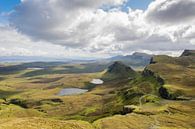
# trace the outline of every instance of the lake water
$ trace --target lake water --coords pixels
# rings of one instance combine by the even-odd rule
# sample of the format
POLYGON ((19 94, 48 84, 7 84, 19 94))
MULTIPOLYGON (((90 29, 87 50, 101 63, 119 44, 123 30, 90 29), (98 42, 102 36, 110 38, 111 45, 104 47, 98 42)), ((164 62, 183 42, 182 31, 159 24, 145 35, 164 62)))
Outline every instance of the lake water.
POLYGON ((40 68, 36 67, 38 68, 34 67, 32 68, 26 68, 29 70, 43 70, 45 68, 40 68))
POLYGON ((93 79, 90 83, 94 84, 99 85, 104 83, 104 81, 100 79, 93 79))
POLYGON ((89 91, 85 89, 73 88, 65 88, 63 89, 56 95, 61 96, 66 96, 70 95, 81 94, 86 92, 89 91))

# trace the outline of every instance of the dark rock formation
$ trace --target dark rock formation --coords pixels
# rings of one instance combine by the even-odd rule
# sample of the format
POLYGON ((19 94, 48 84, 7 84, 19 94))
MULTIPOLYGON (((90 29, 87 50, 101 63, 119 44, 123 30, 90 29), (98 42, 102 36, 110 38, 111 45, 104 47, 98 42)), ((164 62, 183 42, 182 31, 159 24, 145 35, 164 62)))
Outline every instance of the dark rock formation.
POLYGON ((151 77, 151 76, 155 78, 156 78, 156 79, 159 83, 160 85, 164 85, 164 81, 160 76, 156 74, 152 71, 150 70, 146 67, 142 73, 142 76, 147 77, 151 77))
POLYGON ((50 102, 59 103, 63 103, 63 100, 62 100, 58 98, 53 98, 49 99, 45 99, 40 101, 43 102, 48 102, 46 101, 50 102))
POLYGON ((127 105, 123 107, 123 110, 122 114, 124 115, 130 113, 131 113, 138 108, 138 106, 132 105, 127 105))
POLYGON ((29 107, 27 103, 27 101, 20 99, 11 99, 9 102, 9 104, 12 104, 17 105, 23 108, 28 108, 29 107))
POLYGON ((34 101, 36 100, 25 100, 17 98, 13 99, 12 99, 8 101, 8 104, 12 104, 17 105, 23 108, 31 108, 39 106, 46 103, 48 104, 53 103, 63 103, 63 100, 62 100, 58 98, 46 99, 40 100, 34 101))
POLYGON ((153 56, 150 60, 150 64, 154 64, 157 63, 154 59, 154 58, 153 56))
POLYGON ((159 88, 159 94, 160 94, 162 98, 172 100, 183 100, 187 98, 185 97, 180 96, 183 94, 179 91, 171 93, 173 92, 171 92, 166 88, 162 86, 163 87, 159 88))
POLYGON ((170 96, 167 89, 163 87, 162 87, 160 88, 159 89, 159 94, 160 94, 162 98, 167 99, 171 98, 170 97, 170 96))
POLYGON ((195 56, 195 50, 184 50, 184 51, 181 56, 181 57, 184 56, 195 56))

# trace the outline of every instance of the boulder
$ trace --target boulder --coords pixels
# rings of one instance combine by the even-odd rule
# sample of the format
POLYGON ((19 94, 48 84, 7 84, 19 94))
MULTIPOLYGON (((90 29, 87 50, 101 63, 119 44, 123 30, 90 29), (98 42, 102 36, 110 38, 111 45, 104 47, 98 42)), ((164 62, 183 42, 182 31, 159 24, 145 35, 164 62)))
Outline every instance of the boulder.
POLYGON ((138 109, 138 106, 132 105, 125 105, 123 108, 123 113, 124 115, 130 113, 131 113, 135 110, 138 109))

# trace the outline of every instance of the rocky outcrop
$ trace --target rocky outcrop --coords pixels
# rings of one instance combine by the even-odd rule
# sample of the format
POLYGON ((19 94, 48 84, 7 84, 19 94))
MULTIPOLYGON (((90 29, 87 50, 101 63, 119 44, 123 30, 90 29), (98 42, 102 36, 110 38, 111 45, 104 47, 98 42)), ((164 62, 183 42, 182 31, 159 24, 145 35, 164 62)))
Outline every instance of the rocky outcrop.
POLYGON ((122 114, 124 115, 130 113, 131 113, 135 110, 139 108, 138 106, 132 105, 126 105, 123 107, 123 111, 122 114))
POLYGON ((150 60, 150 64, 154 64, 157 63, 154 59, 154 58, 153 56, 150 60))
POLYGON ((165 82, 163 81, 165 80, 158 75, 156 74, 151 70, 146 68, 145 69, 142 74, 144 77, 154 77, 160 85, 159 91, 158 91, 160 96, 165 99, 174 100, 181 100, 178 98, 182 95, 181 94, 180 92, 175 92, 171 93, 168 89, 164 87, 165 82))
POLYGON ((158 75, 156 74, 151 70, 147 68, 146 67, 142 74, 144 77, 154 77, 160 85, 159 91, 158 91, 161 97, 165 99, 174 100, 181 100, 178 98, 182 95, 181 94, 180 92, 173 92, 173 93, 166 88, 164 86, 165 82, 164 82, 163 78, 162 78, 158 75))
MULTIPOLYGON (((16 98, 17 99, 13 99, 9 100, 9 104, 12 104, 17 105, 23 108, 30 108, 32 105, 33 104, 28 102, 28 101, 16 98)), ((40 105, 40 101, 39 104, 37 102, 36 106, 37 104, 40 105)))
POLYGON ((195 56, 195 50, 184 50, 184 51, 181 56, 181 57, 184 56, 195 56))
POLYGON ((164 85, 165 82, 164 81, 160 76, 156 74, 151 70, 146 67, 142 73, 142 76, 147 77, 153 77, 158 81, 160 85, 164 85))
POLYGON ((63 100, 62 100, 58 98, 45 99, 37 101, 33 100, 25 100, 17 98, 13 98, 15 99, 11 99, 6 103, 11 104, 17 105, 23 108, 31 108, 39 106, 43 104, 58 103, 63 103, 63 100))
POLYGON ((181 97, 182 95, 182 93, 178 91, 176 92, 172 92, 170 91, 166 88, 162 86, 159 90, 159 94, 160 94, 162 98, 172 100, 184 100, 188 98, 185 97, 181 97))

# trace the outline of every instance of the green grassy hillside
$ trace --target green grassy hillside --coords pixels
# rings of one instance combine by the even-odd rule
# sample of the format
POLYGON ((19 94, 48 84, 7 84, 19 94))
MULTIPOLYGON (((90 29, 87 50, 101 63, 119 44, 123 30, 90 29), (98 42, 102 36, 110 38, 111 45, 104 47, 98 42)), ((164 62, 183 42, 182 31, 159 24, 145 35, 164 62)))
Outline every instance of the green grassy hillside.
MULTIPOLYGON (((185 97, 183 96, 190 97, 195 97, 195 66, 195 58, 194 54, 190 54, 187 56, 174 57, 164 56, 157 56, 153 57, 153 58, 150 65, 146 67, 146 69, 144 70, 152 71, 152 72, 157 74, 163 79, 165 83, 163 86, 163 87, 167 89, 167 91, 176 96, 173 98, 180 97, 185 97)), ((181 55, 185 55, 186 51, 185 52, 181 55)))
MULTIPOLYGON (((67 73, 43 72, 39 73, 39 70, 33 69, 23 69, 13 73, 5 74, 1 74, 0 78, 0 129, 195 129, 195 103, 194 99, 195 87, 195 67, 194 58, 193 54, 185 54, 180 57, 156 56, 151 60, 151 64, 146 67, 143 72, 137 72, 129 67, 120 62, 116 62, 111 65, 106 70, 99 72, 86 72, 67 73), (65 88, 77 88, 88 89, 89 91, 85 93, 66 96, 59 96, 58 93, 65 88), (104 79, 104 83, 100 85, 91 84, 90 81, 96 78, 104 79), (23 76, 28 75, 33 72, 32 76, 23 76)), ((52 70, 62 71, 67 69, 70 71, 74 71, 79 69, 85 71, 86 66, 78 64, 64 64, 55 67, 49 66, 52 70)))
POLYGON ((130 67, 122 63, 122 62, 117 61, 115 62, 111 65, 109 66, 106 72, 103 77, 104 80, 108 80, 121 79, 128 79, 128 78, 130 79, 135 78, 136 74, 136 72, 130 67))

